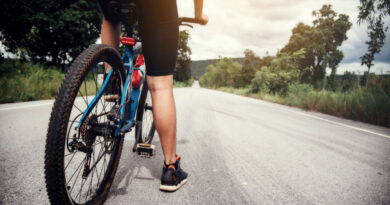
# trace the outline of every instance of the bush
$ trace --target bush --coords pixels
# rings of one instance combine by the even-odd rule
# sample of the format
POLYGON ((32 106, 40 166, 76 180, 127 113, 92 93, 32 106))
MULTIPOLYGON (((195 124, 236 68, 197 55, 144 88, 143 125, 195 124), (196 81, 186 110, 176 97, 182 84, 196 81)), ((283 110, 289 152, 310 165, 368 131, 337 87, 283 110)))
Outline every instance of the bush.
POLYGON ((383 76, 380 80, 379 85, 384 91, 384 93, 385 91, 387 95, 390 96, 390 77, 388 76, 383 76))
POLYGON ((181 87, 191 87, 194 81, 194 79, 192 78, 188 79, 190 80, 184 81, 176 81, 175 79, 174 83, 174 87, 178 88, 181 87))
POLYGON ((1 77, 0 78, 0 103, 7 103, 21 101, 27 101, 44 99, 48 99, 54 97, 57 93, 63 78, 64 78, 64 74, 59 71, 55 68, 51 67, 47 68, 39 64, 33 64, 30 62, 22 63, 17 60, 10 60, 6 59, 0 66, 1 77))
POLYGON ((246 96, 254 96, 250 90, 249 88, 242 88, 226 87, 221 87, 217 89, 224 92, 227 92, 239 95, 246 96))
POLYGON ((299 69, 299 65, 296 62, 304 57, 305 51, 303 50, 299 50, 290 55, 291 54, 282 54, 276 58, 274 58, 269 66, 263 66, 260 71, 257 71, 254 78, 252 79, 250 87, 253 93, 260 92, 274 94, 278 94, 282 96, 287 96, 288 86, 299 81, 302 69, 299 69))
POLYGON ((219 60, 218 60, 215 65, 209 65, 206 70, 206 72, 199 80, 200 85, 204 87, 210 87, 214 88, 223 87, 235 87, 237 88, 245 84, 241 82, 242 78, 241 77, 243 71, 242 70, 242 65, 230 58, 224 58, 219 60))
POLYGON ((261 71, 257 71, 254 78, 252 79, 251 84, 251 91, 255 93, 260 91, 266 93, 276 94, 277 93, 283 96, 287 95, 288 86, 293 83, 297 82, 298 80, 298 73, 294 70, 279 70, 275 72, 270 69, 272 68, 267 67, 263 67, 261 71))
POLYGON ((320 112, 346 118, 370 123, 390 127, 390 97, 382 87, 378 86, 370 88, 358 87, 348 92, 336 92, 325 90, 314 90, 312 86, 307 84, 293 84, 288 87, 288 93, 286 97, 280 96, 279 95, 265 96, 264 99, 275 102, 292 106, 294 106, 310 110, 320 111, 320 112))

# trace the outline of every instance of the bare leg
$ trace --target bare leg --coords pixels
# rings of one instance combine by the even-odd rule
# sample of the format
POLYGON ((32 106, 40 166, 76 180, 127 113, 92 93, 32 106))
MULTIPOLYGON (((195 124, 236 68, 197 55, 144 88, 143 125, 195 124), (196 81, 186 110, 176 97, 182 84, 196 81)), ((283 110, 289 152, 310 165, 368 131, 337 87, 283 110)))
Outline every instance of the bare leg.
MULTIPOLYGON (((120 24, 114 25, 108 21, 103 17, 103 21, 101 29, 101 42, 104 44, 110 45, 118 50, 119 48, 120 27, 120 24)), ((106 72, 107 74, 110 69, 110 68, 107 64, 106 67, 106 72)))
POLYGON ((160 76, 156 77, 152 76, 147 76, 147 80, 152 99, 153 109, 154 122, 158 133, 160 137, 161 144, 163 151, 166 164, 170 164, 176 162, 176 111, 174 98, 173 93, 173 75, 166 76, 160 76))

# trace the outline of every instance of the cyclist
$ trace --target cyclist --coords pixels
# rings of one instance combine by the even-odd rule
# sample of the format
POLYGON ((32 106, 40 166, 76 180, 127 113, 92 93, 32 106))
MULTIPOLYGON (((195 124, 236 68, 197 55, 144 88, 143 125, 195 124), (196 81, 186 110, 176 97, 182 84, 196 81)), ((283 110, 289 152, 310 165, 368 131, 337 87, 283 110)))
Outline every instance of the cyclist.
MULTIPOLYGON (((176 111, 173 93, 173 73, 176 63, 178 44, 178 16, 176 0, 131 0, 137 6, 140 35, 142 42, 142 48, 145 59, 147 80, 148 86, 151 94, 153 107, 153 114, 155 126, 159 135, 164 156, 164 164, 161 179, 160 189, 166 191, 175 191, 187 182, 187 173, 180 168, 180 157, 176 155, 176 111)), ((107 44, 117 49, 119 48, 120 25, 121 18, 114 14, 110 7, 116 1, 110 0, 100 0, 100 4, 104 15, 103 20, 101 34, 101 39, 103 44, 107 44)), ((208 17, 203 14, 203 0, 194 0, 195 13, 195 17, 201 24, 205 25, 208 21, 208 17)), ((117 0, 117 4, 129 3, 125 0, 117 0)))

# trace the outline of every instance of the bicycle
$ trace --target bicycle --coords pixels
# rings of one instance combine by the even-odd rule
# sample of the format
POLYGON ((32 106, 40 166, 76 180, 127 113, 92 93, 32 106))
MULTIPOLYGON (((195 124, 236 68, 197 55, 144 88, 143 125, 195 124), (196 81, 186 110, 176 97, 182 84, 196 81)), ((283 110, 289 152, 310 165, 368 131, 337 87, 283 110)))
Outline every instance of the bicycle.
MULTIPOLYGON (((154 147, 151 143, 155 132, 152 113, 152 105, 143 67, 143 56, 141 52, 141 44, 131 37, 121 37, 121 42, 124 46, 125 50, 122 55, 115 49, 107 45, 99 44, 92 45, 81 53, 71 65, 63 81, 52 109, 46 141, 45 158, 45 176, 47 193, 52 204, 101 204, 105 201, 116 173, 122 150, 125 134, 131 132, 135 126, 135 138, 133 151, 140 155, 149 157, 154 155, 154 147), (109 84, 114 85, 112 92, 116 98, 106 98, 105 92, 109 84), (111 68, 102 82, 100 77, 105 74, 107 66, 111 68)), ((183 23, 199 23, 198 19, 188 18, 178 18, 179 25, 193 26, 183 23)))

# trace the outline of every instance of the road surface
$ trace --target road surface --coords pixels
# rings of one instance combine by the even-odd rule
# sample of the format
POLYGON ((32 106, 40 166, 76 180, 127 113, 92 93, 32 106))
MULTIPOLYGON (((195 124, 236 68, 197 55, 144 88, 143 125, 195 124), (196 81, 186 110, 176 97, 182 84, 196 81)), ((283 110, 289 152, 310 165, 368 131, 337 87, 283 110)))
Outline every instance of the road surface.
MULTIPOLYGON (((132 134, 127 135, 118 171, 109 195, 106 204, 295 204, 390 204, 390 129, 352 121, 266 102, 202 88, 196 84, 191 88, 176 88, 175 92, 178 120, 178 152, 182 157, 182 167, 190 174, 188 183, 175 193, 162 193, 158 189, 163 159, 157 136, 153 144, 157 145, 157 156, 150 159, 141 158, 130 151, 133 144, 132 134)), ((44 181, 43 167, 44 147, 46 131, 53 100, 0 105, 0 204, 48 204, 44 181)))

